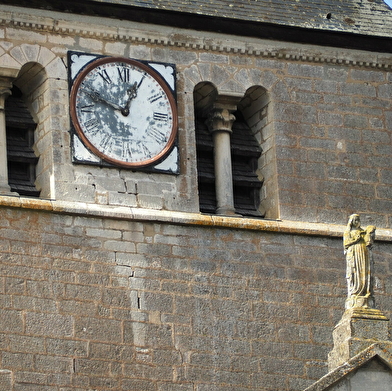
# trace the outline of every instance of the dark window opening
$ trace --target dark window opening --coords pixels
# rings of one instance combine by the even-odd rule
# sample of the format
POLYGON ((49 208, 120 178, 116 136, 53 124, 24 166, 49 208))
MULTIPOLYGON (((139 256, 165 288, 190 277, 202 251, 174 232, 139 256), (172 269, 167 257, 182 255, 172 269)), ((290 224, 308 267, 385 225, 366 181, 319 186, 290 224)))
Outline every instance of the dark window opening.
POLYGON ((196 138, 197 158, 198 180, 199 199, 200 209, 201 212, 210 214, 214 214, 217 206, 216 200, 215 185, 214 160, 213 151, 213 139, 203 119, 197 118, 196 121, 196 138))
POLYGON ((260 201, 260 191, 262 184, 256 173, 258 166, 258 160, 261 155, 261 148, 239 111, 234 113, 236 120, 233 124, 233 132, 231 136, 231 151, 233 172, 234 204, 236 212, 242 215, 260 217, 261 215, 258 209, 260 201))
POLYGON ((35 186, 36 175, 35 170, 39 159, 35 154, 33 150, 34 136, 36 125, 25 103, 22 98, 22 93, 15 85, 12 90, 12 95, 5 101, 6 127, 7 151, 8 179, 11 190, 21 195, 38 197, 40 193, 35 186))

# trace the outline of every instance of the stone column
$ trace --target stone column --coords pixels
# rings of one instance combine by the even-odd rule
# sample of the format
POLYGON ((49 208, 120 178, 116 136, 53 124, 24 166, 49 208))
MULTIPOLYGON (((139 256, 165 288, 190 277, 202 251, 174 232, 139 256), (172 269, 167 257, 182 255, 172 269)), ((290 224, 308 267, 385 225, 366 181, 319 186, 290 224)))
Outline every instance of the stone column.
POLYGON ((234 96, 218 96, 217 98, 208 110, 208 118, 206 123, 213 137, 214 149, 214 160, 215 182, 217 205, 216 213, 220 215, 236 215, 234 205, 232 166, 231 153, 231 141, 232 125, 236 117, 232 114, 237 108, 240 97, 234 96))
POLYGON ((0 195, 17 195, 17 193, 12 192, 8 183, 8 169, 7 158, 6 135, 5 103, 7 97, 11 94, 12 82, 17 75, 19 70, 16 69, 0 67, 0 195))

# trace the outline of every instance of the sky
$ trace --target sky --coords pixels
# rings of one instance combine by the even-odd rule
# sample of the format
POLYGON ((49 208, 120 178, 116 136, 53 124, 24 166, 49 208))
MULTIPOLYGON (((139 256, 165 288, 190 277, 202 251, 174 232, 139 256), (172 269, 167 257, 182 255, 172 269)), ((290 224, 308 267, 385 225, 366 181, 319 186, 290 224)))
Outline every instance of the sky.
POLYGON ((386 4, 387 3, 392 9, 392 0, 384 0, 386 4))

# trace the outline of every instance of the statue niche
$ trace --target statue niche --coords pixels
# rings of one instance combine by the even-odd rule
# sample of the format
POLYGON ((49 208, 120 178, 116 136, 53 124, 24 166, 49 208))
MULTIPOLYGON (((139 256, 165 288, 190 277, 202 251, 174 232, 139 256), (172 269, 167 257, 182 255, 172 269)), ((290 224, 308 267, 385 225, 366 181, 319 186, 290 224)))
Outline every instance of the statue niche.
POLYGON ((348 296, 345 304, 346 309, 355 308, 373 308, 374 302, 372 288, 371 263, 371 257, 370 250, 374 242, 376 226, 368 226, 365 230, 360 227, 360 218, 358 214, 354 214, 350 216, 343 238, 344 249, 346 257, 346 275, 348 287, 348 296))

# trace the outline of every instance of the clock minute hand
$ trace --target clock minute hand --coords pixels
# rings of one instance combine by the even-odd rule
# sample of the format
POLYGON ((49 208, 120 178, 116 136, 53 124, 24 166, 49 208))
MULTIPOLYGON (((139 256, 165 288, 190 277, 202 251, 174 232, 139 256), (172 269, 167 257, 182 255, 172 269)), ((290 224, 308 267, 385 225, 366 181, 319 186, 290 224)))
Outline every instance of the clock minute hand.
POLYGON ((97 102, 101 101, 101 102, 105 103, 110 106, 116 110, 122 111, 124 109, 123 108, 115 103, 111 102, 104 98, 96 91, 91 89, 91 90, 85 88, 81 88, 81 92, 82 91, 89 95, 93 100, 97 102))

